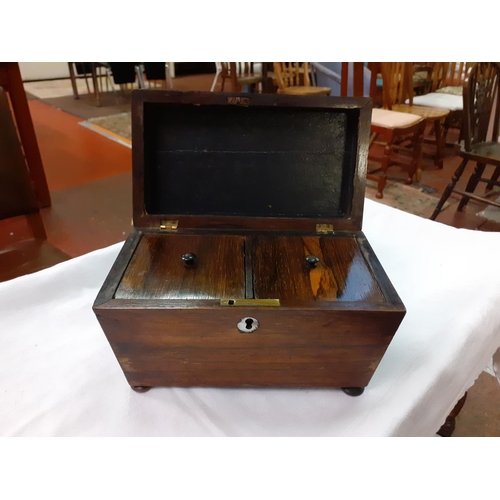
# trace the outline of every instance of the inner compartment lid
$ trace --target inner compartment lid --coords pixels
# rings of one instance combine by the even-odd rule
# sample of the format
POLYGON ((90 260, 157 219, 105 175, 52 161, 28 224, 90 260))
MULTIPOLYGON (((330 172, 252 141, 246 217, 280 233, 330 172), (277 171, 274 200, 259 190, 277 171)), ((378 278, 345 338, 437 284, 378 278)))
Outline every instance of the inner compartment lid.
POLYGON ((222 226, 240 228, 300 228, 300 221, 327 223, 345 221, 346 229, 361 230, 371 107, 369 99, 247 94, 220 94, 196 92, 135 91, 133 97, 134 220, 136 227, 158 227, 158 220, 180 219, 179 228, 222 226), (254 219, 249 226, 242 218, 254 219))

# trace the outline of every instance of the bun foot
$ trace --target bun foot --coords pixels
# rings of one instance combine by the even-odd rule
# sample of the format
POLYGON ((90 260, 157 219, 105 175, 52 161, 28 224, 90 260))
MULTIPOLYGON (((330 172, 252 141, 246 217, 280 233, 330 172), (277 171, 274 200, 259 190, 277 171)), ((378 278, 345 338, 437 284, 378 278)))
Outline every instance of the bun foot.
POLYGON ((135 392, 142 393, 148 392, 151 388, 152 387, 144 386, 131 386, 131 387, 135 392))
POLYGON ((343 387, 342 390, 345 393, 350 396, 354 397, 359 396, 362 394, 363 394, 365 388, 361 387, 343 387))

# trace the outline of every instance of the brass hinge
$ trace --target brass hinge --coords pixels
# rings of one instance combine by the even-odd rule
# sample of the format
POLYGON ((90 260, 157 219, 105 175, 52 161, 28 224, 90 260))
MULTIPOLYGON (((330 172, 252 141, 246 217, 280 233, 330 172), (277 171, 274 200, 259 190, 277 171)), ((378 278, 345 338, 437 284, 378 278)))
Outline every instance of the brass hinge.
POLYGON ((334 230, 333 225, 331 224, 316 224, 316 233, 321 234, 333 234, 334 230))
POLYGON ((222 306, 239 306, 262 307, 280 307, 280 299, 221 299, 220 304, 222 306))
POLYGON ((162 221, 160 224, 160 229, 161 231, 174 232, 177 230, 178 226, 178 220, 168 220, 166 221, 162 221))

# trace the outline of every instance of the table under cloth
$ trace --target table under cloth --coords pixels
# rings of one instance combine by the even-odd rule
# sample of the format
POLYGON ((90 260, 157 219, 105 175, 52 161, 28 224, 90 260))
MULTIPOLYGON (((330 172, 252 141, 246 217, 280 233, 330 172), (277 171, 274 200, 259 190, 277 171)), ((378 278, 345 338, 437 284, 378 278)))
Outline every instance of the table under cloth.
POLYGON ((456 403, 488 364, 500 345, 500 234, 457 229, 424 219, 366 200, 363 226, 365 234, 403 301, 408 312, 364 394, 357 398, 346 395, 339 389, 277 389, 155 388, 142 395, 131 390, 91 308, 94 300, 121 247, 121 243, 74 259, 42 271, 0 284, 0 434, 4 436, 195 436, 214 435, 249 436, 430 436, 436 433, 456 403))

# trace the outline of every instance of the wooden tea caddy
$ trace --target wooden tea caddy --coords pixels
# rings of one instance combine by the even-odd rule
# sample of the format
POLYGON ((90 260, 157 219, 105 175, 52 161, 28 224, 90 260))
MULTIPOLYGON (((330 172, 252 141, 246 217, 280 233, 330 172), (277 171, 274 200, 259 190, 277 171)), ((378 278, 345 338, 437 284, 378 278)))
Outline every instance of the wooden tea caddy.
POLYGON ((262 95, 135 90, 132 101, 133 139, 133 228, 92 307, 131 387, 140 392, 155 386, 265 387, 339 387, 351 395, 359 395, 368 384, 405 314, 404 306, 362 232, 362 220, 371 111, 370 99, 346 99, 323 96, 262 95))

